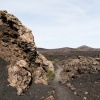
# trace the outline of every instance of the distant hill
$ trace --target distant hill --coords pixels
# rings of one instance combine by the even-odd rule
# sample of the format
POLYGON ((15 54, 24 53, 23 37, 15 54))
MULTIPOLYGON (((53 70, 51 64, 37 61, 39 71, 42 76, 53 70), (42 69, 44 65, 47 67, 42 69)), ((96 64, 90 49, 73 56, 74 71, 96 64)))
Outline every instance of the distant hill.
POLYGON ((77 49, 88 50, 92 50, 96 49, 85 45, 83 45, 81 46, 75 49, 77 49))
POLYGON ((50 49, 41 48, 37 48, 38 51, 43 51, 48 50, 50 49))
POLYGON ((100 50, 100 48, 93 48, 85 45, 81 45, 83 46, 80 46, 76 48, 67 47, 59 48, 51 49, 39 48, 36 50, 41 51, 72 51, 70 50, 74 51, 72 50, 77 50, 86 51, 84 50, 88 51, 87 50, 91 51, 98 50, 96 51, 100 50))
POLYGON ((99 49, 95 48, 94 48, 84 45, 81 46, 76 48, 65 47, 61 48, 52 49, 38 48, 37 50, 41 53, 49 60, 54 61, 56 59, 61 60, 59 61, 65 60, 71 57, 84 56, 88 57, 86 56, 90 57, 89 56, 95 57, 95 56, 99 57, 97 56, 100 55, 100 49, 98 48, 99 49))
POLYGON ((66 47, 62 47, 64 48, 59 48, 51 49, 39 48, 37 48, 38 51, 43 52, 64 52, 72 50, 76 50, 74 48, 66 47))

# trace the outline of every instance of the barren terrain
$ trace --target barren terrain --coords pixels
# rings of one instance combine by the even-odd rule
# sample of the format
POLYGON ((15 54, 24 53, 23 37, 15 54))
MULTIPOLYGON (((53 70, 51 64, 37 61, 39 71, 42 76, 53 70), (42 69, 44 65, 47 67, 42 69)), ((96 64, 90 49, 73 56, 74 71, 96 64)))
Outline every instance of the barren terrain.
POLYGON ((0 67, 1 65, 0 69, 2 76, 0 76, 0 81, 1 79, 3 83, 0 83, 0 88, 1 86, 0 93, 0 99, 3 100, 23 100, 21 99, 28 100, 63 100, 100 100, 100 73, 99 57, 100 51, 98 50, 93 50, 89 51, 85 50, 84 51, 80 50, 72 50, 74 49, 67 50, 69 49, 62 51, 64 50, 46 50, 46 52, 43 48, 41 52, 41 50, 38 51, 40 52, 50 60, 54 63, 56 72, 55 74, 55 78, 48 84, 50 85, 36 84, 32 84, 29 89, 29 90, 25 92, 22 96, 18 96, 16 93, 16 89, 12 88, 8 86, 7 77, 7 67, 8 63, 3 59, 0 59, 0 67), (80 67, 79 63, 76 64, 77 60, 81 60, 80 61, 78 61, 83 63, 86 59, 86 62, 84 66, 82 64, 80 67), (87 65, 87 60, 89 60, 88 62, 88 66, 89 65, 93 67, 88 67, 87 65), (78 72, 73 68, 79 68, 78 72), (76 61, 76 62, 73 62, 73 60, 76 61), (95 62, 94 64, 93 66, 93 62, 95 62), (70 64, 69 65, 69 66, 66 65, 70 64), (89 62, 90 60, 90 64, 89 62), (72 64, 73 63, 75 64, 72 64), (13 95, 10 95, 11 94, 13 95))
POLYGON ((34 37, 31 30, 26 27, 20 22, 18 18, 11 14, 6 11, 0 11, 0 100, 100 100, 100 49, 97 49, 89 47, 84 45, 77 48, 69 48, 69 47, 54 49, 49 49, 37 48, 35 44, 34 37))
MULTIPOLYGON (((84 47, 86 48, 80 47, 75 49, 71 48, 67 48, 48 50, 39 49, 40 52, 44 55, 50 60, 51 60, 55 63, 60 63, 60 67, 64 68, 63 69, 60 74, 62 78, 60 80, 63 85, 67 87, 66 90, 67 92, 68 88, 73 92, 73 93, 77 98, 78 96, 77 100, 100 100, 100 60, 100 50, 98 49, 88 48, 88 50, 86 46, 84 47)), ((74 99, 69 99, 72 100, 74 99)), ((67 95, 66 96, 67 98, 67 95)))

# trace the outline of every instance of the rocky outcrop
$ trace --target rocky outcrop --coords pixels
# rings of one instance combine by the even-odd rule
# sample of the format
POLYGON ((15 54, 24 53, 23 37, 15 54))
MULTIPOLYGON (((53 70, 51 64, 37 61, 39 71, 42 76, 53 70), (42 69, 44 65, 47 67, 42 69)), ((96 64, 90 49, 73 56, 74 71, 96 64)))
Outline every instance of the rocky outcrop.
POLYGON ((100 72, 100 58, 87 57, 81 56, 76 57, 78 58, 70 58, 64 62, 65 64, 64 65, 64 69, 61 73, 62 78, 63 82, 65 82, 71 79, 77 78, 79 76, 83 74, 91 74, 95 73, 100 72))
POLYGON ((8 82, 10 83, 9 85, 16 88, 18 92, 16 93, 19 95, 26 91, 29 87, 32 82, 39 83, 47 84, 48 83, 48 79, 46 75, 46 74, 50 69, 50 71, 54 71, 54 68, 51 62, 49 61, 47 61, 47 59, 37 51, 37 49, 35 45, 34 38, 30 29, 26 28, 14 15, 10 14, 6 11, 0 11, 0 57, 4 59, 8 62, 9 62, 8 71, 8 82))

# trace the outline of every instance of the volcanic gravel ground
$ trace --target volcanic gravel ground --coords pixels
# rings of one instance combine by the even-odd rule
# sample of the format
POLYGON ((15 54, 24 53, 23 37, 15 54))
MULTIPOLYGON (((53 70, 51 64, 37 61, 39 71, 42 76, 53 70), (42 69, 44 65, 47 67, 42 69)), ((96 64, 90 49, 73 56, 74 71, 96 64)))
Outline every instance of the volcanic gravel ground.
POLYGON ((86 100, 100 100, 100 73, 95 73, 93 74, 88 74, 80 76, 80 78, 70 81, 70 83, 76 90, 74 91, 76 91, 78 96, 82 98, 80 99, 83 100, 81 99, 85 100, 86 97, 86 100))
MULTIPOLYGON (((28 90, 21 96, 18 96, 17 93, 16 89, 9 86, 7 85, 9 84, 7 80, 8 74, 7 67, 8 63, 3 59, 0 58, 0 100, 45 100, 45 98, 51 95, 53 95, 55 98, 55 100, 61 100, 63 97, 63 100, 100 100, 100 73, 90 74, 82 75, 77 79, 71 80, 70 83, 75 89, 75 92, 77 92, 77 96, 74 95, 73 91, 70 91, 70 89, 66 87, 60 83, 59 84, 60 75, 58 74, 56 76, 52 83, 53 84, 46 85, 48 86, 41 84, 36 84, 32 83, 32 84, 28 90)), ((60 67, 61 66, 57 65, 59 67, 58 70, 57 74, 58 73, 60 73, 59 70, 60 67)))

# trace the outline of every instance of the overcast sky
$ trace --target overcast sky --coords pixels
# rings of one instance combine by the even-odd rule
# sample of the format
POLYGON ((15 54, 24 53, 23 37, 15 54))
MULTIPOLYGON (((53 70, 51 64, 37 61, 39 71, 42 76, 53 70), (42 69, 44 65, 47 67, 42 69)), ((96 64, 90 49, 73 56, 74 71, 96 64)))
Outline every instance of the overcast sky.
POLYGON ((0 0, 0 10, 6 10, 10 13, 12 13, 17 17, 18 17, 21 22, 27 27, 31 29, 33 34, 35 38, 35 42, 37 46, 37 47, 50 48, 70 47, 77 47, 81 45, 86 45, 97 48, 100 48, 100 0, 0 0))

